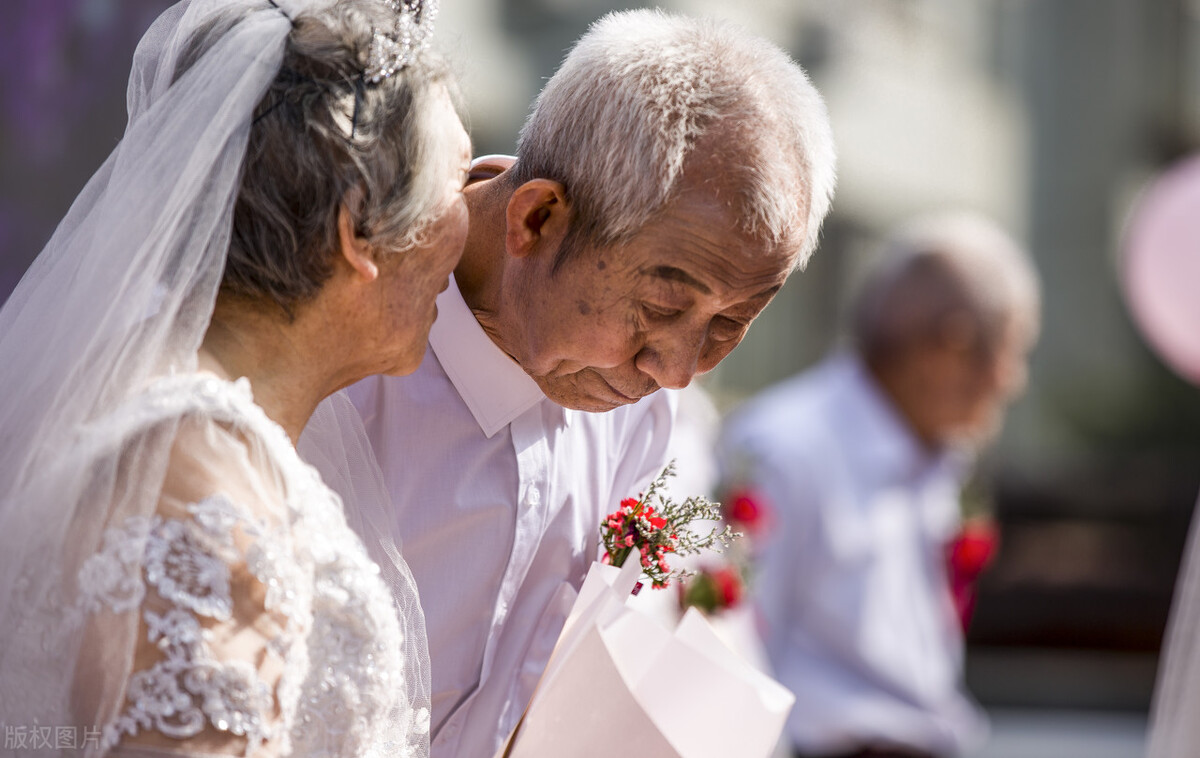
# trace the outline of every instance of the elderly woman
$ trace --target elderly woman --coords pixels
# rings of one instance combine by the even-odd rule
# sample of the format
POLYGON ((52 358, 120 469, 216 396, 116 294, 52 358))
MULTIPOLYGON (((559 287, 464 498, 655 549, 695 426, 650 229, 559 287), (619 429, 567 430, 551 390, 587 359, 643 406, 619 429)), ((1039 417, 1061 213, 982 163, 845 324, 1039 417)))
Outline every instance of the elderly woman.
POLYGON ((134 58, 126 136, 81 195, 0 316, 0 640, 0 715, 9 749, 28 756, 79 750, 84 754, 425 755, 428 751, 428 668, 423 619, 408 571, 394 545, 377 545, 396 596, 345 521, 340 500, 296 454, 294 444, 321 398, 371 373, 409 373, 420 363, 439 293, 461 254, 468 222, 461 193, 470 151, 442 65, 423 49, 434 11, 429 5, 371 0, 193 0, 168 9, 145 35, 134 58))

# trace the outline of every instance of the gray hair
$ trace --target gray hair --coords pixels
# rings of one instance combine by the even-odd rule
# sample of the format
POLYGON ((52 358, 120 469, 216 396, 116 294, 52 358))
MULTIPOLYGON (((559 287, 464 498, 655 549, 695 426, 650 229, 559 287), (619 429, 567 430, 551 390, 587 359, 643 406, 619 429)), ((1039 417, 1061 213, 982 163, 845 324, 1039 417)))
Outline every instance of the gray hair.
POLYGON ((977 348, 988 353, 996 349, 1010 325, 1025 329, 1030 340, 1036 335, 1040 304, 1037 273, 1025 252, 993 222, 978 214, 962 212, 933 215, 914 221, 890 239, 883 248, 883 260, 869 273, 851 303, 851 328, 858 351, 870 362, 886 361, 913 342, 933 337, 946 327, 948 318, 967 318, 978 337, 977 348))
POLYGON ((821 224, 829 209, 835 182, 835 150, 824 102, 801 68, 774 44, 728 23, 684 17, 651 9, 612 13, 595 22, 573 48, 542 91, 520 135, 514 181, 520 183, 539 177, 562 182, 574 206, 573 231, 590 244, 605 245, 627 241, 671 201, 685 171, 729 171, 737 189, 742 230, 773 245, 792 245, 800 251, 797 266, 802 266, 816 247, 821 224), (720 160, 716 167, 688 161, 695 146, 705 136, 721 139, 720 160))
POLYGON ((332 257, 338 246, 337 218, 344 202, 358 231, 380 250, 405 250, 416 244, 439 209, 447 171, 433 157, 445 150, 446 137, 432 120, 434 98, 445 88, 454 93, 448 69, 437 57, 425 52, 404 69, 377 83, 364 83, 362 75, 373 30, 390 24, 387 7, 376 0, 342 0, 331 7, 298 15, 288 39, 280 72, 256 109, 243 167, 222 291, 242 297, 271 300, 292 315, 294 306, 314 296, 332 272, 332 257))

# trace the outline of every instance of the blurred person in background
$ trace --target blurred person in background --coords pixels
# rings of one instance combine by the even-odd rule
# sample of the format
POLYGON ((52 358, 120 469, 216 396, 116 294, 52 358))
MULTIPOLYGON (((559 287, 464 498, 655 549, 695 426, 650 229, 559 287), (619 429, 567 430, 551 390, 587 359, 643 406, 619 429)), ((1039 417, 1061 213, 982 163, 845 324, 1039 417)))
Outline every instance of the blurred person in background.
POLYGON ((852 349, 836 352, 819 366, 764 392, 732 416, 721 439, 720 454, 727 473, 756 489, 773 508, 778 522, 763 549, 756 585, 765 645, 776 677, 797 696, 786 730, 798 757, 906 758, 955 756, 979 742, 987 731, 984 716, 961 688, 963 641, 944 566, 945 548, 958 529, 960 491, 973 452, 997 433, 1005 404, 1024 387, 1027 355, 1038 331, 1039 299, 1036 275, 1025 254, 991 222, 973 215, 951 214, 920 219, 893 238, 850 304, 852 349))

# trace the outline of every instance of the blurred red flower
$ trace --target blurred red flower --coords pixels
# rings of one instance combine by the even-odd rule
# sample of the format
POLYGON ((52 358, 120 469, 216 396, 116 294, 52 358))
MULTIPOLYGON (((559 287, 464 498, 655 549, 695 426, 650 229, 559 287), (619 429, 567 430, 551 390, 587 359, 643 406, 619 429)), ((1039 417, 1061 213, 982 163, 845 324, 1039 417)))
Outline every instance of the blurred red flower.
POLYGON ((994 558, 999 549, 1000 535, 995 523, 987 519, 973 519, 964 523, 958 535, 946 547, 947 576, 952 597, 962 628, 966 630, 973 614, 976 600, 976 588, 979 577, 994 558))

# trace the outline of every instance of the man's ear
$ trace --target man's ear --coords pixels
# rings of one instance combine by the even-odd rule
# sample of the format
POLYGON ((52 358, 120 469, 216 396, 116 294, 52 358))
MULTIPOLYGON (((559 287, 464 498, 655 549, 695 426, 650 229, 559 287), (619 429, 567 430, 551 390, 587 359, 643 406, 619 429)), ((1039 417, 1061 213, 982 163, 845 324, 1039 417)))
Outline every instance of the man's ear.
POLYGON ((379 271, 375 260, 374 249, 366 238, 358 234, 354 223, 346 204, 342 203, 339 207, 337 223, 339 246, 341 255, 353 270, 367 281, 373 281, 378 277, 379 271))
POLYGON ((510 196, 506 209, 506 231, 505 240, 507 253, 514 257, 524 257, 540 252, 556 253, 566 236, 570 222, 570 207, 563 185, 555 181, 538 178, 520 185, 510 196))

